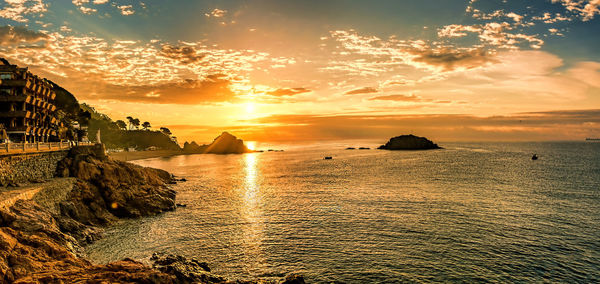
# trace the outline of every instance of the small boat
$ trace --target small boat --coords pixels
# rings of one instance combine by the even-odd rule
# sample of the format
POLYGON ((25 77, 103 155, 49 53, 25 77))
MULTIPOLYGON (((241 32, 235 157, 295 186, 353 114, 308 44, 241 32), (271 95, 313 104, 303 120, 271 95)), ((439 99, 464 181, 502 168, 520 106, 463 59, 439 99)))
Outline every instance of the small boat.
POLYGON ((334 158, 330 156, 326 156, 325 158, 324 156, 324 160, 330 160, 334 158))
POLYGON ((368 147, 360 147, 359 150, 370 150, 370 148, 368 147))
POLYGON ((530 159, 534 160, 538 160, 538 158, 537 154, 533 154, 532 158, 530 159))
POLYGON ((346 150, 353 150, 357 149, 353 147, 350 147, 346 148, 346 150))

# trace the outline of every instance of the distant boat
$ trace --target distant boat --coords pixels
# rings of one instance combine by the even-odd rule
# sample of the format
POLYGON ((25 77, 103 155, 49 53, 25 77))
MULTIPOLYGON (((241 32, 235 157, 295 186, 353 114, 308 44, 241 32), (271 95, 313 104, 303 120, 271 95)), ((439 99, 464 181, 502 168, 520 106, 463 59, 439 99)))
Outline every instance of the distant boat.
POLYGON ((346 148, 346 150, 353 150, 357 149, 353 147, 350 147, 346 148))
POLYGON ((329 160, 334 159, 330 156, 326 156, 325 158, 324 156, 324 160, 329 160))
POLYGON ((360 147, 359 150, 370 150, 370 148, 368 147, 360 147))
POLYGON ((537 154, 533 154, 532 158, 530 159, 534 160, 538 160, 538 158, 537 154))
POLYGON ((586 138, 586 141, 600 141, 600 138, 586 138))

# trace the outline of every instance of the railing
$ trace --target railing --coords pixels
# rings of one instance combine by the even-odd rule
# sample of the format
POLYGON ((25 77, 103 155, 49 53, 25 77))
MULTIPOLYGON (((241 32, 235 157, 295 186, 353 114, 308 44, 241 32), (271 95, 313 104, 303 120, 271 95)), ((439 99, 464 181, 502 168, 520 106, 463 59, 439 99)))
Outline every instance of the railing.
POLYGON ((0 154, 12 153, 33 152, 53 151, 58 150, 64 150, 69 149, 74 146, 89 146, 95 144, 91 142, 50 142, 46 143, 40 142, 35 143, 4 143, 0 144, 0 154))

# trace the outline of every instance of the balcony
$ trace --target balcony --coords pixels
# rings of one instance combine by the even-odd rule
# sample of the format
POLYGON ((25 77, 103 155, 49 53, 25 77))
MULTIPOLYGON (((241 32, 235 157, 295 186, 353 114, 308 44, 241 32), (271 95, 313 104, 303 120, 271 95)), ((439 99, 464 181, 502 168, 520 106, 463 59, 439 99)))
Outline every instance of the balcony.
POLYGON ((27 83, 27 80, 19 79, 7 79, 3 80, 0 80, 0 87, 10 87, 8 88, 17 87, 25 87, 27 83))
POLYGON ((2 112, 0 113, 0 117, 7 118, 14 118, 12 117, 21 118, 31 118, 32 116, 32 112, 28 111, 10 111, 6 112, 2 112))
POLYGON ((30 103, 33 99, 33 97, 28 95, 10 95, 0 94, 0 102, 23 102, 30 103))

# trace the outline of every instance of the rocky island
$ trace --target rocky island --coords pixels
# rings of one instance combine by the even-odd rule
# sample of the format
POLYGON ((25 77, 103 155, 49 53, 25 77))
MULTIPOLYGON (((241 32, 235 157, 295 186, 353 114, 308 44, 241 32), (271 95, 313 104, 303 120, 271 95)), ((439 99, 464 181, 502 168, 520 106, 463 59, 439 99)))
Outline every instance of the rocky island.
POLYGON ((385 145, 381 145, 378 149, 391 150, 421 150, 440 149, 442 148, 425 137, 421 137, 410 134, 411 135, 403 135, 391 138, 385 145))
POLYGON ((235 136, 227 132, 223 132, 222 134, 215 138, 211 144, 207 145, 199 145, 195 142, 188 143, 186 142, 183 149, 185 153, 192 154, 239 154, 255 152, 255 151, 248 149, 245 145, 243 140, 239 139, 235 136))

